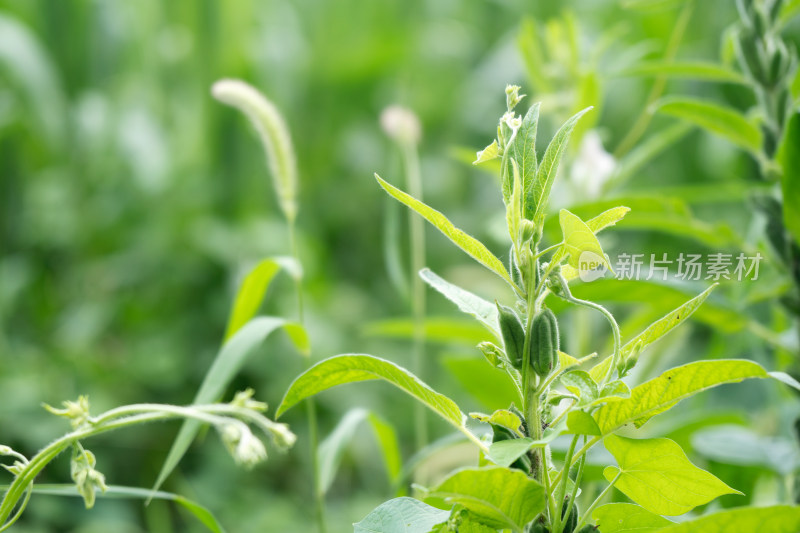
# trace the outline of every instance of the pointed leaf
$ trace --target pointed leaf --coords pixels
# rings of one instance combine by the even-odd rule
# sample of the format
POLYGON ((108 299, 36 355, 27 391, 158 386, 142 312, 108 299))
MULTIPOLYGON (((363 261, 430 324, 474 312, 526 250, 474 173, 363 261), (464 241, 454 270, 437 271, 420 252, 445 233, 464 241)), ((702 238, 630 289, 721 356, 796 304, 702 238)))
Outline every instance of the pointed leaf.
POLYGON ((496 139, 491 144, 476 154, 476 160, 471 164, 475 165, 486 162, 486 161, 490 161, 499 157, 499 150, 496 139))
POLYGON ((558 437, 568 432, 565 424, 561 423, 556 426, 549 428, 545 431, 541 439, 535 440, 528 437, 499 441, 491 444, 488 452, 485 456, 491 461, 500 466, 508 467, 513 463, 521 456, 528 451, 535 448, 544 448, 558 437))
POLYGON ((559 214, 559 220, 562 230, 564 241, 561 249, 564 254, 569 254, 569 265, 576 269, 580 269, 581 263, 587 256, 591 258, 592 262, 598 261, 604 265, 610 270, 612 270, 610 265, 607 260, 600 244, 593 232, 580 218, 563 208, 559 214))
POLYGON ((689 521, 674 525, 658 530, 659 533, 740 533, 744 532, 795 533, 800 530, 800 507, 784 505, 757 508, 751 507, 736 508, 708 515, 689 521))
POLYGON ((586 222, 587 227, 595 234, 609 227, 613 226, 618 222, 623 219, 626 214, 630 211, 630 208, 621 206, 607 210, 586 222))
POLYGON ((617 460, 619 467, 608 466, 604 471, 604 477, 609 481, 617 479, 615 487, 636 503, 651 512, 662 515, 676 516, 683 514, 724 494, 741 494, 711 474, 693 465, 678 444, 666 438, 646 439, 632 439, 609 434, 603 441, 606 448, 617 460))
POLYGON ((354 524, 354 533, 429 533, 435 525, 447 521, 450 515, 450 510, 441 510, 409 497, 400 497, 385 502, 368 514, 364 519, 354 524))
POLYGON ((421 270, 419 274, 422 279, 432 287, 458 306, 459 310, 473 316, 487 327, 494 335, 496 339, 500 340, 500 334, 498 328, 498 316, 496 305, 485 300, 475 295, 468 291, 448 282, 430 270, 426 268, 421 270))
MULTIPOLYGON (((222 396, 226 388, 242 366, 248 355, 274 331, 289 324, 285 319, 274 317, 257 317, 238 330, 221 348, 198 391, 194 399, 193 404, 203 404, 215 402, 222 396)), ((153 488, 154 491, 158 489, 177 465, 194 439, 202 425, 199 421, 193 419, 184 421, 178 434, 172 445, 153 488)))
POLYGON ((668 370, 659 376, 632 389, 630 398, 606 404, 601 407, 594 413, 594 417, 603 434, 606 435, 627 424, 633 423, 638 427, 644 424, 649 418, 670 408, 680 401, 706 389, 726 383, 736 383, 748 378, 765 378, 770 376, 759 364, 746 360, 715 360, 713 361, 699 361, 668 370))
MULTIPOLYGON (((531 106, 524 117, 520 128, 511 147, 511 154, 518 167, 519 173, 522 179, 523 198, 528 198, 532 193, 533 185, 536 179, 537 169, 536 138, 540 106, 538 102, 531 106)), ((529 208, 524 210, 523 215, 529 219, 533 214, 529 208)), ((524 202, 527 208, 529 202, 524 202)))
POLYGON ((711 102, 687 98, 675 97, 669 97, 661 100, 654 105, 658 112, 677 117, 695 124, 709 131, 725 138, 738 146, 755 154, 759 154, 762 144, 762 135, 758 128, 749 121, 739 112, 733 109, 723 107, 711 102))
POLYGON ((485 415, 478 413, 470 413, 470 417, 485 423, 502 426, 522 436, 520 430, 522 422, 516 414, 506 409, 499 409, 494 411, 491 415, 485 415))
POLYGON ((225 336, 225 340, 229 339, 257 313, 263 301, 272 280, 282 267, 296 278, 300 276, 300 265, 291 257, 277 257, 263 260, 250 271, 241 284, 232 308, 225 336))
POLYGON ((637 505, 626 503, 612 503, 597 507, 591 515, 603 533, 656 533, 666 526, 670 526, 672 522, 637 505))
POLYGON ((276 418, 300 401, 337 385, 377 379, 382 379, 399 388, 427 406, 459 429, 463 429, 464 416, 453 401, 432 389, 411 373, 389 361, 369 355, 355 354, 347 354, 329 358, 314 365, 296 379, 290 386, 276 412, 276 418))
POLYGON ((485 524, 497 528, 507 528, 517 532, 523 532, 523 526, 544 510, 545 500, 544 487, 521 471, 497 466, 481 468, 465 468, 457 471, 431 491, 430 496, 445 499, 450 502, 462 505, 485 524))
POLYGON ((536 220, 538 216, 544 214, 548 201, 551 189, 557 175, 559 164, 567 145, 568 141, 577 122, 581 116, 592 108, 586 108, 567 120, 554 136, 547 148, 537 171, 536 178, 525 201, 525 208, 526 218, 536 220))
POLYGON ((455 227, 444 215, 386 182, 376 174, 375 177, 383 189, 397 200, 404 204, 427 220, 464 251, 480 263, 497 274, 513 286, 513 282, 503 263, 478 240, 455 227))

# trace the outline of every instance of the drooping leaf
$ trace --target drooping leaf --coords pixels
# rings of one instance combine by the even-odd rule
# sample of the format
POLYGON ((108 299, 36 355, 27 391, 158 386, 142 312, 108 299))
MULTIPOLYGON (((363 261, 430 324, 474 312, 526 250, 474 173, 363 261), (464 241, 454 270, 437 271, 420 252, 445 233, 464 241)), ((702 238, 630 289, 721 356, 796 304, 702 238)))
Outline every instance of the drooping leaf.
POLYGON ((263 260, 254 267, 242 281, 231 311, 225 337, 225 341, 231 337, 252 318, 255 316, 262 303, 271 282, 275 275, 284 267, 293 277, 300 277, 300 266, 292 257, 277 257, 263 260))
POLYGON ((711 474, 693 465, 684 452, 675 442, 665 438, 647 439, 632 439, 609 434, 603 441, 605 447, 617 460, 619 467, 609 466, 604 469, 604 476, 609 482, 616 478, 615 487, 636 503, 651 512, 662 515, 676 516, 683 514, 724 494, 741 494, 711 474))
MULTIPOLYGON (((251 320, 237 331, 221 348, 205 377, 193 401, 196 404, 204 404, 216 401, 222 396, 226 388, 244 363, 248 355, 274 331, 290 324, 285 319, 274 317, 258 317, 251 320)), ((153 488, 154 492, 160 487, 179 462, 202 426, 196 419, 184 421, 163 465, 153 488)))
POLYGON ((778 160, 781 165, 783 173, 781 179, 783 198, 783 212, 784 224, 793 236, 796 244, 800 247, 800 111, 795 111, 787 123, 782 142, 778 154, 778 160))
POLYGON ((783 505, 756 508, 752 507, 738 508, 715 513, 658 530, 659 533, 739 533, 753 531, 775 533, 795 533, 800 530, 800 507, 783 505))
MULTIPOLYGON (((539 116, 540 104, 537 102, 531 106, 523 118, 521 125, 513 142, 511 148, 511 154, 518 167, 519 174, 521 177, 521 182, 523 198, 527 198, 535 181, 537 172, 536 136, 539 116)), ((532 214, 524 209, 522 215, 527 218, 532 214)))
POLYGON ((681 97, 665 97, 654 105, 658 112, 677 117, 695 124, 713 133, 723 137, 740 147, 754 154, 758 154, 762 145, 762 135, 759 129, 736 110, 723 107, 711 102, 681 97))
POLYGON ((500 340, 500 335, 498 327, 497 306, 475 295, 468 291, 448 282, 430 270, 426 268, 421 270, 419 274, 422 279, 432 287, 458 306, 459 310, 473 316, 487 327, 494 335, 496 339, 500 340))
POLYGON ((748 378, 765 378, 770 376, 759 364, 746 360, 714 360, 690 363, 667 371, 659 376, 632 389, 630 398, 602 405, 593 415, 603 434, 608 435, 624 425, 632 423, 639 427, 652 417, 672 407, 680 401, 706 389, 726 383, 736 383, 748 378))
POLYGON ((463 506, 485 524, 497 528, 506 528, 522 533, 524 525, 544 509, 545 501, 544 487, 521 471, 494 466, 481 468, 466 468, 458 470, 429 492, 430 496, 443 499, 463 506))
POLYGON ((342 458, 345 449, 352 440, 358 427, 364 422, 370 423, 375 433, 378 444, 384 458, 384 463, 387 468, 387 477, 392 484, 396 481, 401 469, 400 455, 396 436, 393 427, 367 410, 360 408, 355 408, 347 412, 335 428, 320 444, 317 451, 319 470, 319 485, 324 494, 328 491, 334 479, 342 458))
POLYGON ((579 269, 582 261, 587 255, 591 258, 591 262, 597 262, 601 263, 611 270, 611 266, 606 258, 601 246, 594 233, 580 218, 563 208, 559 214, 559 219, 562 230, 564 242, 561 249, 564 254, 569 254, 569 265, 575 269, 579 269))
POLYGON ((450 510, 441 510, 409 497, 400 497, 385 502, 368 514, 364 519, 354 524, 354 533, 429 533, 434 526, 447 520, 450 514, 450 510))
MULTIPOLYGON (((181 506, 205 526, 211 533, 225 533, 224 529, 213 514, 208 509, 193 501, 180 495, 162 491, 153 491, 143 488, 109 485, 105 491, 95 493, 98 498, 117 498, 152 499, 170 501, 174 502, 181 506)), ((33 487, 33 493, 61 496, 81 497, 74 484, 38 484, 33 487)), ((3 486, 0 490, 5 490, 3 486)))
POLYGON ((596 508, 592 513, 592 517, 603 533, 654 533, 672 524, 672 522, 637 505, 626 503, 611 503, 596 508))
POLYGON ((609 227, 613 226, 618 222, 623 219, 630 210, 630 208, 621 206, 607 210, 586 222, 587 227, 595 234, 609 227))
POLYGON ((646 61, 625 69, 621 72, 621 76, 647 76, 690 79, 694 80, 743 84, 747 82, 740 73, 720 64, 698 61, 657 61, 646 61))
POLYGON ((299 376, 290 386, 276 412, 276 418, 280 416, 287 410, 301 401, 318 393, 338 385, 377 379, 382 379, 406 392, 462 431, 463 429, 464 416, 456 404, 445 396, 435 391, 408 371, 389 361, 369 355, 359 354, 348 354, 331 357, 316 364, 299 376))
POLYGON ((472 163, 475 165, 489 161, 498 158, 499 154, 499 150, 496 139, 493 142, 481 151, 477 152, 475 161, 472 163))
POLYGON ((536 178, 531 187, 530 192, 526 195, 524 212, 527 219, 534 220, 545 212, 552 186, 555 180, 558 170, 560 161, 566 148, 569 139, 576 124, 580 117, 592 108, 586 108, 567 120, 557 132, 548 146, 538 168, 536 178))
MULTIPOLYGON (((718 284, 716 282, 700 294, 669 313, 652 324, 641 333, 621 347, 621 360, 626 361, 632 357, 636 357, 651 344, 655 342, 686 320, 699 308, 718 284)), ((602 379, 605 374, 600 372, 607 371, 610 361, 604 360, 590 371, 591 376, 596 380, 602 379)))
POLYGON ((213 85, 212 94, 216 99, 241 111, 246 115, 256 129, 266 153, 268 163, 281 209, 289 222, 295 221, 297 213, 297 166, 288 128, 280 113, 273 103, 253 87, 239 80, 220 80, 213 85))
POLYGON ((428 221, 464 251, 480 263, 497 274, 514 287, 513 282, 503 263, 479 241, 454 226, 444 215, 383 180, 376 174, 376 178, 382 188, 393 197, 419 214, 428 221))

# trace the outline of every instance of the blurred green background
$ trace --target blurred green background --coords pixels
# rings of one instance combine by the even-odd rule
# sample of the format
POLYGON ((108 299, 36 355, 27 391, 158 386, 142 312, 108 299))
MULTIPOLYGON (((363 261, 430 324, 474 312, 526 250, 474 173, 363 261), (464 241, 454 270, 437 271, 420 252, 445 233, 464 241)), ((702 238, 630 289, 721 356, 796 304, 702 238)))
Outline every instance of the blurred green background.
MULTIPOLYGON (((543 101, 541 143, 575 110, 594 104, 574 141, 551 207, 572 206, 577 214, 596 214, 604 205, 632 204, 631 221, 600 239, 609 253, 763 252, 759 282, 725 283, 694 322, 660 344, 643 375, 687 360, 718 357, 750 357, 773 368, 790 369, 797 359, 793 318, 776 303, 788 284, 763 241, 764 220, 749 200, 759 186, 757 163, 728 143, 700 131, 678 130, 666 150, 625 174, 622 149, 607 184, 591 143, 598 139, 613 154, 645 109, 653 78, 625 75, 625 68, 666 53, 684 2, 570 0, 565 2, 420 0, 106 1, 0 0, 0 441, 30 455, 67 428, 39 407, 88 394, 96 411, 131 402, 190 403, 221 342, 231 301, 242 275, 263 256, 288 253, 285 224, 277 208, 262 149, 245 118, 211 99, 210 84, 223 77, 244 79, 270 96, 288 120, 297 154, 301 186, 299 228, 314 360, 344 352, 371 353, 407 365, 410 341, 375 334, 374 320, 407 318, 410 304, 388 275, 384 237, 398 220, 401 257, 406 257, 405 216, 374 183, 373 171, 402 187, 401 155, 379 127, 379 115, 386 106, 398 103, 415 111, 424 127, 420 152, 425 200, 503 255, 502 202, 493 176, 467 163, 491 139, 504 106, 505 84, 520 83, 529 103, 543 101)), ((248 473, 238 470, 213 434, 195 444, 165 487, 207 505, 231 531, 309 531, 312 510, 304 412, 298 408, 284 418, 301 437, 293 450, 248 473)), ((194 531, 192 519, 167 505, 101 500, 93 511, 83 510, 81 501, 35 496, 16 532, 194 531)), ((691 441, 688 419, 716 417, 776 439, 795 458, 790 422, 799 412, 797 402, 773 385, 758 383, 709 395, 683 407, 657 429, 691 441)), ((505 397, 487 375, 470 329, 465 336, 430 345, 421 377, 471 410, 501 407, 505 397)), ((392 493, 377 450, 364 428, 347 454, 329 499, 331 531, 344 531, 392 493)), ((178 426, 165 424, 107 435, 90 444, 109 483, 151 487, 178 426)), ((621 313, 629 336, 709 284, 598 283, 580 289, 621 313)), ((349 408, 365 405, 396 425, 405 459, 413 455, 411 401, 396 391, 368 383, 321 396, 321 429, 326 436, 349 408)), ((733 2, 696 2, 676 51, 677 58, 732 62, 726 31, 738 18, 733 2)), ((273 408, 304 364, 286 339, 276 335, 253 355, 230 391, 251 385, 273 408)), ((749 495, 724 505, 780 499, 792 478, 763 463, 736 469, 695 449, 695 460, 711 462, 721 478, 749 495)), ((502 293, 494 281, 431 229, 428 234, 427 264, 445 277, 491 299, 502 293)), ((564 313, 565 346, 577 356, 609 346, 605 325, 586 313, 564 313)), ((707 97, 744 110, 754 104, 751 92, 738 84, 669 80, 664 92, 707 97)), ((293 317, 294 296, 289 278, 281 275, 263 312, 293 317)), ((68 462, 62 458, 41 475, 41 481, 68 482, 68 462)), ((427 302, 431 316, 455 317, 455 310, 431 291, 427 302)), ((677 124, 674 118, 655 116, 638 143, 677 124)), ((789 23, 786 36, 797 43, 800 25, 789 23)), ((434 438, 447 431, 430 419, 434 438)))

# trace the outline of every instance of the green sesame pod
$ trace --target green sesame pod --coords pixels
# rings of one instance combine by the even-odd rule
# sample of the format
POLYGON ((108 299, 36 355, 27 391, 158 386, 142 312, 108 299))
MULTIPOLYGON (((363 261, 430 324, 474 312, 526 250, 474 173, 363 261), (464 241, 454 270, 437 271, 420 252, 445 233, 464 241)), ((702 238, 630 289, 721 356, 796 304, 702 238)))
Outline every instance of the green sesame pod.
POLYGON ((525 335, 523 327, 515 312, 510 308, 497 303, 500 330, 504 345, 506 355, 509 361, 515 368, 519 369, 522 365, 525 335))
MULTIPOLYGON (((571 506, 571 511, 562 529, 563 533, 573 533, 577 525, 578 519, 578 511, 577 504, 573 503, 571 506)), ((562 508, 562 520, 566 513, 566 512, 569 507, 569 497, 567 497, 565 503, 565 504, 562 508)))
POLYGON ((598 526, 590 525, 585 525, 576 533, 600 533, 597 527, 598 526))
POLYGON ((557 352, 559 348, 559 336, 557 322, 555 315, 548 309, 544 309, 536 314, 531 324, 529 351, 529 361, 534 372, 541 377, 546 377, 557 364, 558 356, 557 352))

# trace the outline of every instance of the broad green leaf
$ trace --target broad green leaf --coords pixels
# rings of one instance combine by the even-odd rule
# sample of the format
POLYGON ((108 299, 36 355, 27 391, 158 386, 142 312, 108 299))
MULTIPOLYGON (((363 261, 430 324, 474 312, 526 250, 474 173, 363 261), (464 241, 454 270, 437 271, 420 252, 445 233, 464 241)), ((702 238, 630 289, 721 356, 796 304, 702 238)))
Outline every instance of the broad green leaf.
MULTIPOLYGON (((424 321, 425 339, 429 342, 437 342, 445 344, 464 344, 473 347, 481 342, 493 340, 493 335, 487 333, 486 329, 476 322, 468 318, 460 319, 444 317, 427 317, 424 321)), ((400 318, 377 321, 370 322, 365 325, 363 331, 364 335, 387 338, 413 339, 415 325, 413 319, 400 318)))
POLYGON ((419 274, 421 278, 433 288, 457 305, 461 311, 471 315, 485 325, 494 335, 496 339, 500 340, 500 334, 498 328, 498 315, 496 305, 485 300, 475 295, 468 291, 448 282, 430 270, 426 268, 421 270, 419 274))
POLYGON ((300 277, 300 266, 293 258, 287 257, 265 258, 249 272, 242 282, 236 296, 230 316, 225 337, 225 341, 231 337, 252 318, 256 315, 263 301, 270 284, 275 275, 284 267, 294 278, 300 277))
MULTIPOLYGON (((669 313, 652 324, 641 333, 621 347, 621 361, 626 362, 630 357, 638 358, 642 351, 668 333, 687 319, 699 308, 718 284, 716 282, 703 292, 669 313)), ((607 371, 610 361, 604 360, 589 372, 595 380, 603 376, 600 372, 607 371)))
POLYGON ((610 503, 597 508, 592 512, 592 517, 603 533, 654 533, 672 524, 672 522, 637 505, 626 503, 610 503))
POLYGON ((317 452, 319 468, 319 485, 324 494, 328 491, 334 479, 342 458, 345 449, 352 440, 358 427, 364 422, 368 422, 373 428, 387 468, 387 477, 392 484, 396 481, 401 469, 400 458, 396 435, 393 428, 374 414, 365 409, 356 408, 349 411, 325 440, 320 443, 317 452))
POLYGON ((592 416, 584 411, 578 410, 573 410, 567 416, 567 427, 570 434, 587 435, 597 436, 601 435, 600 429, 592 416))
POLYGON ((560 376, 560 382, 568 391, 575 395, 580 399, 576 406, 580 407, 591 403, 598 398, 599 391, 597 382, 586 372, 581 370, 573 370, 560 376))
MULTIPOLYGON (((109 485, 105 491, 96 493, 97 498, 117 498, 152 499, 170 501, 174 502, 183 507, 209 530, 214 533, 225 533, 224 529, 211 512, 206 508, 189 499, 179 495, 162 491, 153 491, 143 488, 109 485)), ((61 496, 81 497, 74 484, 38 484, 33 487, 33 493, 61 496)), ((5 490, 5 487, 0 487, 0 490, 5 490)))
MULTIPOLYGON (((518 167, 519 174, 521 177, 521 183, 523 198, 527 198, 535 181, 537 172, 536 136, 539 116, 540 104, 537 102, 531 106, 523 118, 522 123, 512 144, 511 149, 511 154, 518 167)), ((522 213, 527 219, 533 214, 526 209, 522 213)))
POLYGON ((598 395, 598 399, 591 403, 592 405, 617 399, 618 398, 622 399, 630 397, 631 391, 628 385, 624 382, 620 380, 614 380, 603 386, 598 395))
POLYGON ((354 533, 429 533, 433 527, 440 523, 447 521, 450 515, 450 510, 441 510, 409 497, 400 497, 385 502, 368 514, 364 519, 354 524, 354 533))
POLYGON ((509 467, 513 463, 521 456, 528 451, 535 448, 544 448, 558 437, 568 432, 566 424, 561 423, 554 427, 549 428, 545 431, 541 439, 535 440, 528 437, 499 441, 491 444, 487 454, 487 458, 499 466, 509 467))
POLYGON ((684 452, 675 442, 665 438, 647 439, 632 439, 609 434, 603 441, 605 447, 617 460, 619 467, 609 466, 604 471, 604 476, 609 482, 616 478, 615 487, 636 503, 651 512, 662 515, 676 516, 683 514, 724 494, 741 494, 711 474, 693 465, 684 452))
POLYGON ((781 179, 783 198, 783 216, 785 226, 793 236, 796 244, 800 247, 800 111, 795 111, 787 123, 782 142, 778 154, 778 160, 781 165, 783 173, 781 179))
POLYGON ((742 533, 747 532, 780 533, 795 533, 800 531, 800 507, 783 505, 756 508, 752 507, 745 507, 728 510, 704 516, 700 518, 674 525, 658 530, 659 533, 742 533))
POLYGON ((630 210, 630 208, 621 206, 607 210, 586 222, 587 227, 595 234, 609 227, 613 226, 618 222, 623 219, 630 210))
POLYGON ((666 97, 657 102, 654 106, 658 112, 686 120, 722 137, 747 150, 754 154, 759 154, 762 144, 762 135, 759 129, 748 120, 739 112, 733 109, 723 107, 708 101, 677 97, 666 97))
POLYGON ((490 161, 499 157, 499 150, 496 139, 491 144, 482 150, 477 152, 475 161, 472 164, 476 165, 488 161, 490 161))
POLYGON ((503 263, 479 241, 454 226, 444 215, 386 182, 376 174, 375 177, 383 189, 393 197, 419 214, 428 221, 464 251, 480 263, 497 274, 514 287, 513 282, 503 263))
POLYGON ((432 389, 408 371, 389 361, 369 355, 355 354, 333 356, 316 364, 298 377, 290 386, 276 412, 276 418, 280 416, 287 410, 301 401, 318 393, 338 385, 377 379, 382 379, 399 388, 424 404, 460 430, 463 430, 464 415, 453 401, 432 389))
POLYGON ((557 132, 548 146, 538 168, 536 178, 526 197, 524 211, 527 219, 536 220, 540 215, 544 215, 550 193, 558 171, 560 161, 566 148, 569 138, 579 118, 592 108, 586 108, 567 120, 557 132))
POLYGON ((592 261, 598 261, 605 265, 609 270, 612 270, 594 233, 580 218, 563 208, 559 214, 559 219, 562 230, 564 242, 561 249, 564 254, 569 254, 569 265, 577 270, 586 256, 581 255, 588 254, 592 261))
POLYGON ((593 415, 604 436, 631 422, 639 427, 652 417, 670 408, 682 400, 712 387, 727 383, 736 383, 748 378, 765 378, 770 376, 759 364, 746 360, 715 360, 690 363, 667 371, 659 376, 632 389, 630 398, 603 405, 593 415))
POLYGON ((763 437, 746 427, 735 425, 724 425, 699 430, 693 434, 691 438, 692 446, 699 454, 708 459, 727 464, 747 466, 756 466, 766 468, 784 476, 788 475, 800 467, 800 453, 795 443, 787 439, 775 437, 763 437))
MULTIPOLYGON (((221 348, 205 377, 193 401, 194 404, 205 404, 215 402, 223 395, 226 388, 244 363, 248 355, 274 331, 291 324, 282 318, 272 317, 258 317, 251 320, 234 334, 221 348)), ((152 490, 157 490, 178 464, 203 424, 195 420, 185 420, 170 450, 152 490)))
POLYGON ((645 61, 624 70, 619 74, 623 76, 647 76, 688 79, 706 81, 745 84, 746 80, 741 74, 729 68, 719 64, 707 62, 695 61, 676 62, 672 61, 645 61))
POLYGON ((431 497, 442 498, 453 503, 462 505, 485 524, 497 528, 505 528, 522 533, 525 524, 544 510, 545 500, 544 487, 521 471, 494 466, 481 468, 465 468, 457 471, 429 492, 431 497))
POLYGON ((220 80, 213 85, 212 94, 217 100, 238 109, 246 115, 257 131, 264 149, 281 209, 288 220, 293 223, 297 214, 297 166, 288 128, 276 106, 253 87, 239 80, 220 80))

